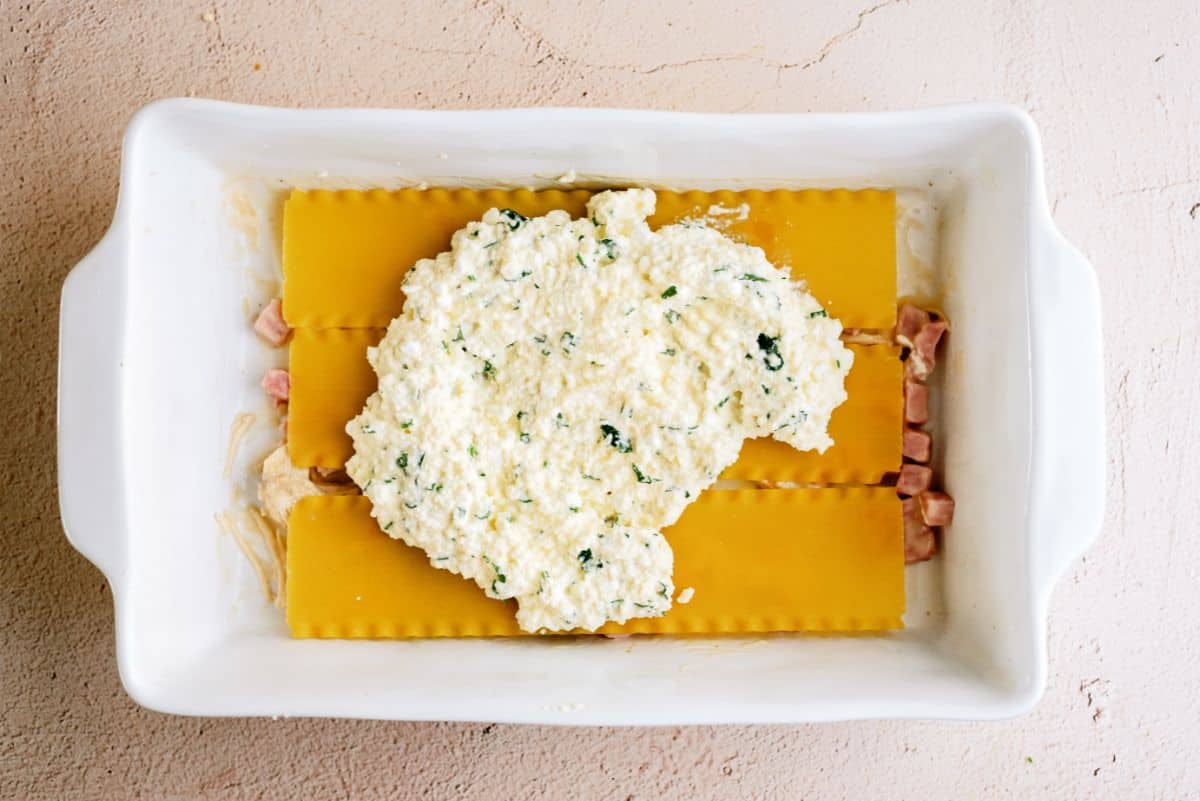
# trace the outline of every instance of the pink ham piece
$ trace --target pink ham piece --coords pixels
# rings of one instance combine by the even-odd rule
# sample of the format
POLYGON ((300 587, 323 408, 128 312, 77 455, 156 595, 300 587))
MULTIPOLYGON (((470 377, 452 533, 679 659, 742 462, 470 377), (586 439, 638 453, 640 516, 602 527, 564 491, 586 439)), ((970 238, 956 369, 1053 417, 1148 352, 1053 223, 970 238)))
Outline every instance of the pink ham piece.
POLYGON ((904 544, 905 562, 909 564, 930 559, 936 552, 936 541, 932 529, 923 521, 917 500, 912 498, 902 501, 902 509, 904 525, 904 544))
POLYGON ((930 526, 947 526, 952 524, 955 505, 954 499, 944 492, 932 491, 923 491, 917 497, 923 522, 930 526))
POLYGON ((927 432, 917 429, 906 429, 903 434, 902 453, 904 457, 920 463, 927 463, 931 457, 931 435, 927 432))
POLYGON ((270 344, 277 347, 282 346, 287 340, 291 332, 290 328, 284 320, 282 314, 281 301, 274 297, 260 313, 254 323, 253 327, 257 334, 270 344))
POLYGON ((287 370, 279 368, 268 368, 262 380, 261 385, 268 396, 279 406, 288 403, 290 391, 290 376, 287 370))
POLYGON ((928 489, 932 481, 933 473, 932 469, 923 465, 905 464, 901 466, 896 487, 897 492, 903 495, 915 496, 928 489))
POLYGON ((922 360, 932 368, 936 360, 936 349, 943 335, 948 329, 948 324, 944 321, 937 321, 928 323, 922 327, 913 340, 913 347, 914 353, 920 356, 922 360))
POLYGON ((923 325, 912 341, 912 351, 905 367, 906 375, 923 380, 928 378, 936 364, 936 349, 943 335, 948 328, 947 322, 941 321, 935 321, 923 325))
POLYGON ((922 383, 907 377, 904 382, 904 402, 905 422, 920 426, 928 422, 928 388, 922 383))
POLYGON ((929 323, 931 318, 929 313, 911 304, 905 303, 898 309, 896 332, 896 340, 905 347, 914 348, 913 340, 924 325, 929 323))

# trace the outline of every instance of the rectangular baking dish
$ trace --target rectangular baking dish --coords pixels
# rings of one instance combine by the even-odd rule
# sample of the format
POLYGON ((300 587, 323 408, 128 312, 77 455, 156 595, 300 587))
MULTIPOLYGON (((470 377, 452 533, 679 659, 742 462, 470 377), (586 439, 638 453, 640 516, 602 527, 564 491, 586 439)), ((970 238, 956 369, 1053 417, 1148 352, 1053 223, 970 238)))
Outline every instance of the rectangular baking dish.
POLYGON ((1048 216, 1039 139, 1031 119, 1013 107, 979 104, 880 114, 710 115, 616 110, 536 109, 504 111, 280 110, 197 100, 168 100, 139 111, 125 137, 118 209, 108 234, 66 279, 61 306, 58 453, 62 518, 70 542, 105 573, 113 589, 120 675, 131 697, 153 710, 200 715, 293 715, 597 724, 784 722, 906 717, 986 719, 1017 715, 1034 705, 1045 684, 1047 606, 1054 582, 1099 533, 1103 502, 1105 453, 1099 298, 1093 268, 1059 233, 1048 216), (257 426, 231 481, 221 477, 230 423, 244 409, 266 413, 257 383, 263 368, 282 357, 257 343, 248 326, 252 308, 278 290, 279 211, 284 190, 294 186, 548 186, 570 171, 584 185, 635 183, 668 188, 897 187, 927 191, 941 209, 937 238, 945 310, 954 324, 941 371, 937 461, 959 510, 939 558, 908 569, 906 631, 880 636, 778 636, 737 639, 666 638, 368 642, 290 640, 280 611, 269 608, 214 517, 273 436, 265 422, 257 426))

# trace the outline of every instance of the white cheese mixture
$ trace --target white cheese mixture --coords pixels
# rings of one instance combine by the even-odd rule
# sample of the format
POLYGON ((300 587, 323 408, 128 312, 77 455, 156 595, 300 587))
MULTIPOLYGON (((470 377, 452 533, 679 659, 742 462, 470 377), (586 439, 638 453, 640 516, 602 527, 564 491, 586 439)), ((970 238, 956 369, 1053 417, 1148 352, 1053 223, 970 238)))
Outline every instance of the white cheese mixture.
POLYGON ((433 565, 475 580, 491 598, 516 598, 523 630, 594 629, 606 622, 662 615, 674 596, 672 551, 660 533, 737 457, 744 438, 770 435, 801 449, 826 449, 829 415, 846 397, 842 386, 853 356, 839 341, 840 327, 798 283, 768 263, 760 249, 739 244, 702 225, 680 224, 650 232, 645 220, 655 207, 650 189, 601 193, 590 200, 588 218, 573 220, 561 210, 533 219, 496 208, 454 235, 451 251, 417 263, 405 278, 406 305, 370 358, 380 387, 347 428, 356 449, 346 468, 371 501, 382 530, 426 551, 433 565))

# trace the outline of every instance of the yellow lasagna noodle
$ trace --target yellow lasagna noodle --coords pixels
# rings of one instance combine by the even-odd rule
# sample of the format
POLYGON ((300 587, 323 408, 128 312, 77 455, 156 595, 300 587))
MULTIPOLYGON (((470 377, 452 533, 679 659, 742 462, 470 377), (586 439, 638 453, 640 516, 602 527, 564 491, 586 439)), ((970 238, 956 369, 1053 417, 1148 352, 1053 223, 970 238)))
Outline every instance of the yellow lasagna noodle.
POLYGON ((493 207, 511 208, 527 216, 541 216, 554 209, 564 209, 574 217, 584 214, 589 191, 531 190, 405 189, 401 190, 293 191, 285 205, 283 241, 284 298, 283 315, 292 327, 384 327, 401 312, 404 298, 400 288, 404 274, 418 261, 448 250, 452 234, 493 207))
POLYGON ((798 451, 790 446, 770 438, 747 440, 737 461, 722 473, 721 479, 806 483, 877 483, 885 473, 898 470, 902 460, 901 453, 903 422, 903 364, 898 350, 892 347, 851 345, 855 360, 846 382, 847 400, 833 412, 828 430, 835 443, 822 454, 815 451, 798 451))
POLYGON ((762 248, 769 262, 779 267, 789 267, 794 278, 804 280, 813 296, 848 328, 889 329, 895 325, 897 286, 895 239, 895 195, 891 190, 827 190, 718 191, 658 192, 657 212, 649 219, 652 226, 690 218, 702 218, 734 239, 762 248))
MULTIPOLYGON (((706 491, 665 534, 674 549, 676 589, 695 588, 689 604, 676 603, 666 616, 604 627, 604 633, 737 634, 783 631, 835 632, 899 629, 904 608, 902 521, 900 503, 891 488, 871 487, 839 489, 706 491)), ((509 636, 524 634, 516 627, 514 604, 487 598, 474 583, 430 565, 425 553, 390 538, 377 528, 365 497, 309 497, 297 504, 289 523, 287 620, 294 637, 383 638, 509 636)))
POLYGON ((377 378, 366 357, 367 348, 378 344, 385 331, 381 329, 312 329, 300 328, 295 330, 290 348, 291 387, 288 414, 288 450, 293 464, 299 467, 341 467, 353 452, 352 442, 344 429, 347 422, 361 410, 368 396, 377 388, 377 378))
MULTIPOLYGON (((725 479, 805 483, 877 483, 885 472, 898 470, 901 460, 903 366, 897 350, 886 346, 851 346, 856 360, 846 382, 848 398, 833 414, 829 430, 835 444, 824 453, 801 452, 770 438, 747 440, 737 461, 720 476, 725 479)), ((289 422, 289 452, 296 466, 341 467, 352 453, 351 441, 344 429, 347 421, 359 413, 378 381, 365 356, 366 348, 377 343, 383 332, 378 329, 297 329, 291 352, 292 383, 289 422)))
MULTIPOLYGON (((559 208, 575 216, 583 215, 589 191, 531 190, 406 189, 397 191, 293 191, 286 202, 283 234, 284 317, 292 327, 384 327, 400 313, 404 301, 400 288, 404 274, 419 259, 433 257, 449 248, 451 234, 492 207, 511 208, 530 217, 559 208)), ((790 267, 794 276, 805 281, 815 297, 848 327, 887 329, 894 325, 896 308, 895 197, 891 191, 754 190, 741 192, 658 192, 658 210, 649 220, 654 227, 693 217, 705 217, 732 237, 762 248, 773 264, 790 267), (713 206, 736 213, 711 215, 713 206), (735 212, 745 203, 747 217, 735 212)))

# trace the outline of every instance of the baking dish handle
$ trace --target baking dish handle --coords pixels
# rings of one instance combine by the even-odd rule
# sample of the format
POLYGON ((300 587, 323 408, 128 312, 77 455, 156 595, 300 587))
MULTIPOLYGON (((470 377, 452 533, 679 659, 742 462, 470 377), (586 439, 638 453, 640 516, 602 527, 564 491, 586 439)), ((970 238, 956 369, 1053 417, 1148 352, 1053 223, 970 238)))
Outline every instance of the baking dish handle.
POLYGON ((1064 238, 1047 216, 1039 235, 1035 235, 1030 284, 1032 377, 1033 383, 1033 463, 1030 516, 1032 569, 1047 595, 1060 575, 1097 539, 1102 523, 1105 489, 1106 449, 1101 313, 1098 279, 1090 262, 1064 238))
POLYGON ((114 589, 125 566, 125 499, 122 462, 121 405, 123 333, 126 301, 123 238, 111 231, 68 275, 62 290, 60 309, 57 417, 57 454, 60 513, 68 541, 106 575, 114 589))

